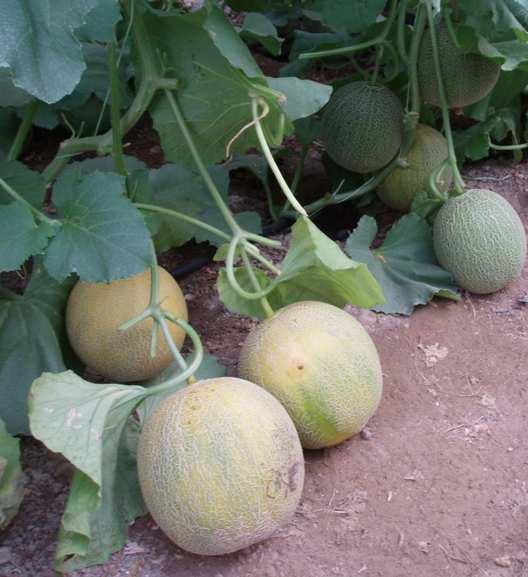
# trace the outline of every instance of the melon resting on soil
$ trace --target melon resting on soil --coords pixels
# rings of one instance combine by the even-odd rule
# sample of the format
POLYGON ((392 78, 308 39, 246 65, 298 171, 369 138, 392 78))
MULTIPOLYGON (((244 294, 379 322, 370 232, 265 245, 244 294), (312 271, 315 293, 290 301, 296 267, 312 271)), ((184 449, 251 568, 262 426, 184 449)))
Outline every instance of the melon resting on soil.
MULTIPOLYGON (((404 160, 408 166, 402 167, 396 167, 383 181, 378 188, 378 195, 383 202, 395 210, 408 211, 416 195, 421 192, 428 190, 430 177, 442 164, 448 157, 448 146, 447 141, 441 133, 427 125, 418 125, 416 128, 414 141, 404 160)), ((450 168, 445 166, 437 180, 437 187, 440 192, 446 192, 450 187, 452 180, 452 174, 450 168)))
POLYGON ((285 410, 276 399, 262 388, 241 379, 227 377, 204 380, 183 389, 162 401, 147 420, 140 437, 137 459, 140 484, 147 508, 164 533, 180 547, 195 554, 214 555, 230 553, 267 538, 291 519, 299 503, 304 481, 304 461, 302 449, 295 427, 285 410))
POLYGON ((327 153, 337 164, 350 171, 363 174, 379 170, 393 160, 400 148, 403 135, 403 110, 398 97, 386 87, 366 81, 358 81, 339 88, 332 96, 323 113, 321 134, 327 153))
MULTIPOLYGON (((150 379, 169 366, 174 360, 160 330, 158 336, 157 354, 153 359, 150 355, 150 345, 153 320, 149 318, 142 321, 126 331, 118 331, 120 326, 141 313, 148 307, 150 300, 150 268, 139 275, 109 283, 88 283, 79 281, 71 291, 66 309, 66 327, 69 340, 75 352, 86 365, 108 379, 122 383, 150 379)), ((164 308, 178 318, 187 320, 188 316, 187 307, 184 296, 179 286, 172 276, 159 266, 159 296, 164 308)), ((180 349, 185 338, 185 331, 172 323, 168 323, 176 346, 180 349)))
POLYGON ((289 413, 297 428, 303 447, 313 449, 335 445, 361 431, 379 404, 382 391, 382 373, 378 354, 375 345, 361 324, 348 313, 334 306, 319 302, 306 301, 289 305, 255 327, 248 336, 241 351, 239 362, 239 375, 258 384, 277 397, 289 413))
MULTIPOLYGON (((500 74, 500 66, 491 60, 479 54, 468 53, 455 45, 446 26, 442 22, 436 28, 440 65, 449 107, 463 107, 482 100, 493 88, 497 82, 500 74)), ((420 90, 424 102, 437 106, 441 106, 441 100, 439 94, 435 69, 430 31, 426 30, 422 42, 418 62, 418 75, 420 90)))
POLYGON ((520 276, 526 257, 526 237, 523 225, 517 213, 507 200, 498 194, 489 190, 473 189, 466 192, 460 196, 449 199, 440 210, 435 220, 433 233, 435 253, 440 264, 451 273, 459 286, 471 292, 479 294, 488 294, 501 289, 520 276))

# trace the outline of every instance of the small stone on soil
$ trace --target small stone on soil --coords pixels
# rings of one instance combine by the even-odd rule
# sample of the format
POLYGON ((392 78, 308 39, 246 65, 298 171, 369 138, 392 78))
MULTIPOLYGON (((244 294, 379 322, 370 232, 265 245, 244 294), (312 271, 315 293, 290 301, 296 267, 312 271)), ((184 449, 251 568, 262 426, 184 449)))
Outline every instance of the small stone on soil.
POLYGON ((509 568, 512 566, 512 562, 510 558, 511 557, 505 556, 497 558, 494 561, 497 566, 505 568, 509 568))
POLYGON ((373 433, 366 427, 360 431, 360 438, 363 440, 369 440, 373 437, 373 433))

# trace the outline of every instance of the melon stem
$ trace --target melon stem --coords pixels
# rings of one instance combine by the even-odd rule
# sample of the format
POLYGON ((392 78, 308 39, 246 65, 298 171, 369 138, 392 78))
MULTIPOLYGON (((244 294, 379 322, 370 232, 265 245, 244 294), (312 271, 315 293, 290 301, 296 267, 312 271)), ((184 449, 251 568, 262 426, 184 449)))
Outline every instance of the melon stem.
POLYGON ((19 126, 6 158, 7 161, 11 161, 16 160, 19 156, 29 133, 32 127, 34 117, 37 111, 38 105, 38 100, 34 100, 26 105, 23 110, 22 120, 19 126))
POLYGON ((414 23, 413 36, 410 50, 408 67, 409 79, 411 87, 411 111, 419 115, 421 108, 421 99, 418 78, 417 66, 419 51, 426 23, 426 14, 422 5, 419 5, 417 9, 416 15, 414 23))
POLYGON ((151 261, 150 268, 151 274, 150 301, 148 306, 143 312, 119 327, 119 331, 125 331, 140 322, 150 317, 153 321, 151 337, 150 353, 153 358, 157 351, 158 330, 161 328, 164 338, 171 353, 180 370, 180 373, 168 379, 159 385, 148 390, 148 396, 155 393, 172 388, 186 381, 190 384, 195 381, 193 374, 199 367, 203 358, 203 347, 199 336, 189 323, 176 317, 164 309, 159 301, 159 273, 157 257, 153 243, 151 241, 151 261), (191 339, 193 343, 194 353, 193 359, 190 366, 186 361, 176 345, 168 325, 167 320, 180 326, 191 339))
POLYGON ((112 155, 116 171, 123 176, 127 176, 128 172, 124 161, 120 112, 121 107, 120 102, 120 91, 118 74, 117 53, 116 43, 113 41, 109 44, 108 61, 108 68, 110 79, 110 92, 111 104, 110 108, 111 118, 112 142, 112 155))
POLYGON ((437 80, 438 91, 440 99, 444 130, 448 145, 448 158, 452 170, 455 190, 459 193, 463 192, 465 184, 460 173, 458 166, 451 127, 447 94, 442 74, 434 17, 432 6, 430 0, 423 0, 426 7, 429 30, 431 37, 431 43, 433 58, 437 80))
POLYGON ((303 216, 307 216, 306 212, 289 187, 280 170, 272 154, 263 131, 261 122, 261 118, 265 117, 269 112, 269 106, 263 98, 259 97, 252 97, 252 111, 257 137, 263 153, 283 193, 295 210, 303 216), (264 109, 261 115, 258 110, 259 104, 264 109))
POLYGON ((400 57, 404 64, 408 65, 409 61, 405 39, 406 19, 408 4, 409 0, 401 0, 398 14, 397 31, 397 44, 398 50, 400 57))

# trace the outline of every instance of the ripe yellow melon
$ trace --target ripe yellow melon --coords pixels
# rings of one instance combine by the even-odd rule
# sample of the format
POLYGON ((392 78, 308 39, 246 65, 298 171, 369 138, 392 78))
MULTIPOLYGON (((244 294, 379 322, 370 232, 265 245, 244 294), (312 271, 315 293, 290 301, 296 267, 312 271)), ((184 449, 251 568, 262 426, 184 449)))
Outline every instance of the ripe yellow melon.
MULTIPOLYGON (((151 330, 153 321, 149 318, 123 332, 118 330, 119 326, 144 311, 150 303, 150 269, 138 275, 109 283, 88 283, 79 281, 71 291, 66 309, 66 327, 69 340, 75 352, 86 365, 108 379, 122 383, 150 379, 169 366, 173 358, 160 330, 158 336, 158 347, 156 357, 150 357, 151 330)), ((170 274, 159 266, 159 296, 164 308, 177 317, 187 321, 188 315, 186 302, 180 287, 170 274)), ((170 322, 171 333, 178 348, 182 346, 186 333, 179 327, 170 322)))
POLYGON ((239 360, 239 375, 263 387, 279 399, 290 415, 297 428, 303 447, 313 449, 335 445, 360 431, 377 408, 382 394, 382 373, 378 354, 375 346, 369 335, 357 320, 343 310, 325 303, 307 301, 289 305, 255 327, 248 336, 243 346, 239 360))
POLYGON ((285 410, 273 396, 254 384, 240 379, 226 377, 200 381, 179 391, 161 402, 145 424, 140 437, 137 459, 140 484, 147 507, 156 522, 167 536, 183 549, 200 555, 218 555, 236 551, 267 538, 291 519, 299 503, 304 481, 304 457, 295 427, 285 410))

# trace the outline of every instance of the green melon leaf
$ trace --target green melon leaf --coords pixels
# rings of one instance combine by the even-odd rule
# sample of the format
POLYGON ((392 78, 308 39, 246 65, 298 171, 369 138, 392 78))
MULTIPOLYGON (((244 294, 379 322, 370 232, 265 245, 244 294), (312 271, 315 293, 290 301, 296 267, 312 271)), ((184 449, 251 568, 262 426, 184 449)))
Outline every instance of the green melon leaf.
POLYGON ((480 53, 499 62, 504 70, 510 71, 520 67, 528 70, 528 9, 525 2, 518 0, 460 0, 457 5, 463 24, 457 29, 457 36, 463 47, 471 51, 480 53))
POLYGON ((362 32, 369 26, 374 24, 386 5, 386 0, 307 0, 303 5, 304 10, 308 16, 321 21, 327 26, 336 31, 342 32, 357 33, 362 32))
POLYGON ((71 371, 56 374, 44 373, 32 383, 29 401, 31 433, 51 450, 60 453, 77 468, 61 524, 55 560, 55 569, 62 572, 71 571, 106 561, 110 554, 122 548, 126 541, 128 526, 135 518, 145 513, 136 471, 135 450, 139 434, 139 424, 129 417, 146 393, 143 387, 127 385, 104 385, 87 382, 71 371))
POLYGON ((0 417, 4 420, 9 431, 13 434, 28 434, 27 409, 27 394, 32 381, 44 371, 61 371, 65 369, 61 347, 65 339, 64 328, 64 310, 71 286, 71 282, 60 284, 48 276, 38 259, 34 263, 31 279, 22 297, 5 289, 0 289, 0 417))
POLYGON ((54 103, 71 92, 78 83, 85 67, 79 42, 74 35, 74 30, 83 25, 89 15, 98 5, 101 0, 42 0, 30 2, 21 2, 17 0, 3 0, 0 10, 0 35, 3 41, 0 47, 0 67, 7 75, 14 86, 47 103, 54 103))
POLYGON ((4 530, 16 514, 22 501, 24 494, 24 476, 20 464, 20 455, 19 440, 10 436, 7 432, 4 422, 0 418, 0 533, 4 530))
POLYGON ((307 117, 319 111, 328 101, 332 93, 332 87, 324 84, 309 80, 304 80, 294 77, 285 77, 275 78, 267 77, 269 86, 285 95, 285 100, 282 104, 283 109, 287 116, 292 121, 307 117))
POLYGON ((141 214, 124 195, 125 189, 125 178, 113 173, 94 172, 85 176, 80 169, 75 169, 62 174, 54 187, 53 200, 62 217, 62 226, 49 245, 44 263, 51 276, 60 281, 67 277, 71 272, 76 272, 82 280, 89 282, 106 282, 138 274, 146 269, 150 262, 150 235, 141 214))
MULTIPOLYGON (((347 257, 338 246, 315 226, 310 220, 301 217, 292 228, 292 238, 288 252, 281 265, 282 274, 272 280, 261 272, 257 275, 263 288, 274 286, 267 298, 274 310, 301 300, 316 300, 340 306, 350 303, 359 307, 368 308, 384 302, 383 291, 365 265, 347 257)), ((226 273, 224 269, 219 274, 218 287, 220 298, 229 311, 258 318, 265 318, 265 312, 260 302, 243 299, 233 290, 228 282, 226 273)), ((235 274, 241 286, 247 290, 253 290, 245 268, 237 268, 235 274)))
POLYGON ((29 208, 16 201, 8 205, 0 205, 0 272, 18 270, 30 256, 42 253, 48 244, 49 238, 53 237, 55 233, 53 227, 45 223, 37 224, 29 208))
POLYGON ((372 306, 373 310, 389 314, 411 315, 415 306, 428 303, 435 295, 455 300, 459 299, 458 292, 450 274, 439 266, 434 255, 431 228, 423 219, 413 213, 404 216, 392 227, 382 245, 375 249, 370 248, 377 233, 377 225, 375 219, 364 215, 347 241, 345 251, 354 259, 365 264, 382 287, 386 300, 385 304, 372 306))
POLYGON ((232 66, 241 70, 250 78, 262 78, 262 73, 246 45, 240 39, 235 29, 218 6, 213 5, 208 16, 203 23, 203 27, 207 32, 210 38, 220 52, 229 62, 232 66))
POLYGON ((0 106, 5 107, 21 107, 26 105, 33 100, 32 96, 25 91, 13 84, 12 78, 9 69, 0 67, 0 106))
POLYGON ((271 21, 265 15, 255 12, 249 12, 246 16, 239 33, 242 38, 247 41, 259 42, 270 54, 277 56, 280 54, 283 41, 278 35, 277 30, 271 21))
MULTIPOLYGON (((99 99, 101 107, 103 102, 108 94, 110 82, 108 68, 108 48, 99 44, 92 44, 84 43, 82 46, 82 51, 86 66, 79 82, 74 91, 53 105, 53 110, 62 111, 71 111, 84 105, 93 93, 99 99)), ((125 66, 129 64, 128 60, 125 56, 122 60, 119 70, 119 78, 120 100, 121 108, 127 107, 131 101, 132 97, 126 81, 125 66)), ((108 112, 110 109, 110 104, 108 101, 107 106, 108 112)), ((65 116, 68 118, 68 112, 64 112, 65 116)), ((86 135, 86 129, 83 135, 86 135)))
MULTIPOLYGON (((230 230, 212 198, 200 175, 186 168, 172 164, 167 164, 159 169, 150 171, 149 176, 148 190, 144 189, 141 197, 136 200, 174 210, 199 219, 229 234, 230 230)), ((184 222, 175 217, 156 214, 157 229, 155 240, 156 246, 159 251, 166 250, 171 247, 180 246, 192 238, 200 242, 208 242, 216 246, 222 244, 225 240, 212 233, 184 222)), ((229 173, 224 167, 212 166, 209 171, 223 199, 227 202, 228 198, 229 178, 229 173)), ((260 217, 256 213, 245 212, 235 214, 235 218, 241 226, 253 232, 260 233, 261 229, 260 217)))
POLYGON ((116 0, 98 0, 95 7, 88 13, 82 26, 75 31, 76 37, 83 41, 98 42, 104 43, 112 41, 114 37, 114 28, 117 23, 121 21, 121 14, 119 4, 116 0))
POLYGON ((305 52, 308 52, 338 48, 353 44, 353 39, 347 34, 343 33, 321 32, 309 32, 297 29, 293 33, 293 42, 290 49, 289 58, 290 62, 280 70, 280 77, 301 76, 313 67, 314 60, 299 60, 299 55, 305 52))
MULTIPOLYGON (((265 80, 252 59, 246 46, 223 16, 215 8, 203 23, 196 23, 195 14, 185 15, 176 13, 160 16, 150 10, 142 16, 144 24, 157 50, 166 55, 168 65, 174 68, 175 74, 181 81, 181 88, 174 95, 177 100, 201 157, 207 165, 223 160, 226 156, 226 147, 235 134, 252 120, 250 93, 257 93, 266 98, 270 106, 270 113, 263 122, 264 130, 270 138, 278 125, 281 109, 276 99, 269 96, 265 80), (254 79, 249 79, 245 72, 254 79)), ((161 93, 151 106, 150 111, 167 160, 190 167, 194 169, 195 165, 166 97, 161 93)), ((255 130, 248 129, 244 131, 233 146, 231 152, 243 152, 258 145, 255 130)), ((292 130, 292 126, 286 126, 286 130, 292 130)))
MULTIPOLYGON (((41 208, 45 197, 46 185, 40 173, 31 170, 21 163, 17 161, 5 161, 0 163, 0 176, 7 184, 32 205, 39 209, 41 208)), ((13 198, 0 186, 0 204, 9 204, 13 202, 13 198)))
POLYGON ((474 125, 463 131, 455 131, 454 138, 456 152, 460 162, 466 157, 474 161, 486 158, 489 154, 489 139, 491 138, 498 143, 505 139, 510 133, 513 137, 514 141, 519 138, 521 124, 520 111, 511 106, 506 108, 495 111, 484 121, 474 125))

